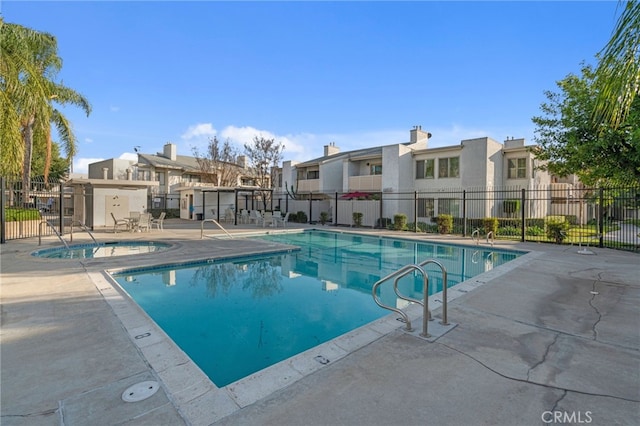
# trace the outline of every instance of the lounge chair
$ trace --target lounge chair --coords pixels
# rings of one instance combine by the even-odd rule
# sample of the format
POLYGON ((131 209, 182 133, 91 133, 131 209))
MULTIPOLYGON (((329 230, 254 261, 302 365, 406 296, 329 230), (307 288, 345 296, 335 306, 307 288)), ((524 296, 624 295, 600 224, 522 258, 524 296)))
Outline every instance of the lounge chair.
POLYGON ((142 214, 141 214, 137 224, 137 230, 149 232, 151 229, 151 220, 152 218, 150 213, 144 213, 142 214))
POLYGON ((131 229, 130 228, 130 223, 128 220, 124 219, 117 219, 113 213, 110 213, 112 218, 114 222, 114 233, 118 233, 117 232, 118 227, 123 227, 127 230, 131 229))

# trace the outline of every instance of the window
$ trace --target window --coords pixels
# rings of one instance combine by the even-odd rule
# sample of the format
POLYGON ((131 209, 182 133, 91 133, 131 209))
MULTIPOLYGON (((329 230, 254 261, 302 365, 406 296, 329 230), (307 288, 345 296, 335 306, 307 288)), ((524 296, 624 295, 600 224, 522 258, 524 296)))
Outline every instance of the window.
POLYGON ((306 180, 306 170, 297 170, 297 180, 306 180))
POLYGON ((508 159, 508 179, 522 179, 526 178, 526 168, 527 170, 526 163, 527 163, 526 158, 517 158, 513 159, 508 159))
POLYGON ((438 199, 438 214, 446 214, 451 215, 455 217, 460 217, 460 199, 438 199))
POLYGON ((418 198, 417 201, 418 217, 430 218, 435 216, 434 211, 434 198, 418 198))
POLYGON ((319 179, 319 170, 311 170, 307 172, 307 179, 319 179))
POLYGON ((380 164, 371 164, 370 167, 370 175, 382 175, 382 165, 380 164))
POLYGON ((451 157, 449 158, 440 158, 438 164, 438 178, 459 178, 459 157, 451 157))
POLYGON ((150 180, 150 171, 148 170, 138 170, 137 175, 137 180, 140 181, 146 181, 150 180))
POLYGON ((160 186, 164 186, 165 184, 165 173, 163 172, 156 172, 155 179, 156 177, 156 181, 158 181, 160 186))
POLYGON ((198 175, 187 174, 183 176, 183 181, 188 182, 201 182, 201 177, 198 175))
POLYGON ((435 159, 428 159, 426 160, 420 160, 416 162, 416 179, 434 179, 435 159))

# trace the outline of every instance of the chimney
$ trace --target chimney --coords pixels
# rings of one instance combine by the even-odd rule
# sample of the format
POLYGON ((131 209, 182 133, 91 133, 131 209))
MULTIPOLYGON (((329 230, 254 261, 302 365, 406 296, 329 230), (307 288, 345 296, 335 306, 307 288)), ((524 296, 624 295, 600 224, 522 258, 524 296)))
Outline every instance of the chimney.
POLYGON ((108 179, 108 176, 109 168, 105 167, 103 168, 102 169, 103 175, 103 179, 106 180, 108 179))
POLYGON ((340 148, 335 146, 335 142, 330 142, 329 145, 325 145, 324 148, 324 156, 330 156, 336 154, 340 152, 340 148))
POLYGON ((177 147, 175 144, 171 143, 167 143, 164 145, 163 152, 163 156, 173 161, 177 161, 177 147))
POLYGON ((244 169, 248 168, 247 167, 247 160, 245 155, 239 155, 236 160, 237 165, 244 169))
POLYGON ((413 127, 414 128, 410 130, 410 143, 413 144, 424 140, 428 140, 432 135, 429 133, 425 131, 423 131, 421 125, 418 125, 413 127))
POLYGON ((507 138, 504 142, 504 148, 509 148, 524 147, 525 145, 525 139, 523 138, 516 139, 512 136, 510 140, 508 136, 507 138))

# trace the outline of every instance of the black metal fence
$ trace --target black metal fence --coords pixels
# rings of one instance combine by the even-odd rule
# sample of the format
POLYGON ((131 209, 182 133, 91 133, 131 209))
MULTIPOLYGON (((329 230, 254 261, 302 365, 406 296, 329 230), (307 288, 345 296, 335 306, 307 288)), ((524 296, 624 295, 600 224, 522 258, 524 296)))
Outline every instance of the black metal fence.
POLYGON ((297 193, 294 200, 288 193, 275 195, 274 204, 284 206, 281 210, 290 212, 294 218, 302 217, 304 222, 315 223, 324 221, 334 226, 362 226, 376 228, 387 228, 414 232, 455 234, 469 237, 478 235, 480 239, 491 238, 607 247, 640 252, 640 186, 586 188, 563 184, 551 184, 528 189, 514 188, 498 188, 442 189, 434 191, 364 193, 297 193))
MULTIPOLYGON (((453 234, 484 239, 490 234, 495 239, 505 239, 607 247, 640 252, 640 186, 587 188, 564 184, 552 184, 529 189, 513 188, 473 188, 407 192, 315 193, 297 193, 294 199, 290 194, 274 192, 268 203, 268 207, 290 213, 289 220, 307 223, 324 223, 337 226, 360 226, 374 228, 388 228, 413 232, 453 234)), ((8 240, 64 233, 74 217, 74 206, 86 206, 92 204, 84 199, 75 203, 73 190, 61 182, 33 179, 28 188, 22 188, 21 179, 0 178, 0 243, 8 240)), ((152 195, 147 202, 151 213, 168 212, 167 217, 179 217, 179 197, 175 195, 160 196, 152 195)), ((263 205, 245 197, 238 199, 237 211, 256 208, 263 205)))

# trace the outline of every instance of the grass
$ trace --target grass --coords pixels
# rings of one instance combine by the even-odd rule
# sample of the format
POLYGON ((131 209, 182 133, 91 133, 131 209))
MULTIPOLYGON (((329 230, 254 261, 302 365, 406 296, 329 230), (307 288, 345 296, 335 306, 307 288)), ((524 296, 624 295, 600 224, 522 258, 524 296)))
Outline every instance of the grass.
POLYGON ((36 209, 9 208, 5 209, 5 220, 8 222, 21 221, 36 220, 40 220, 41 218, 40 212, 36 209))

